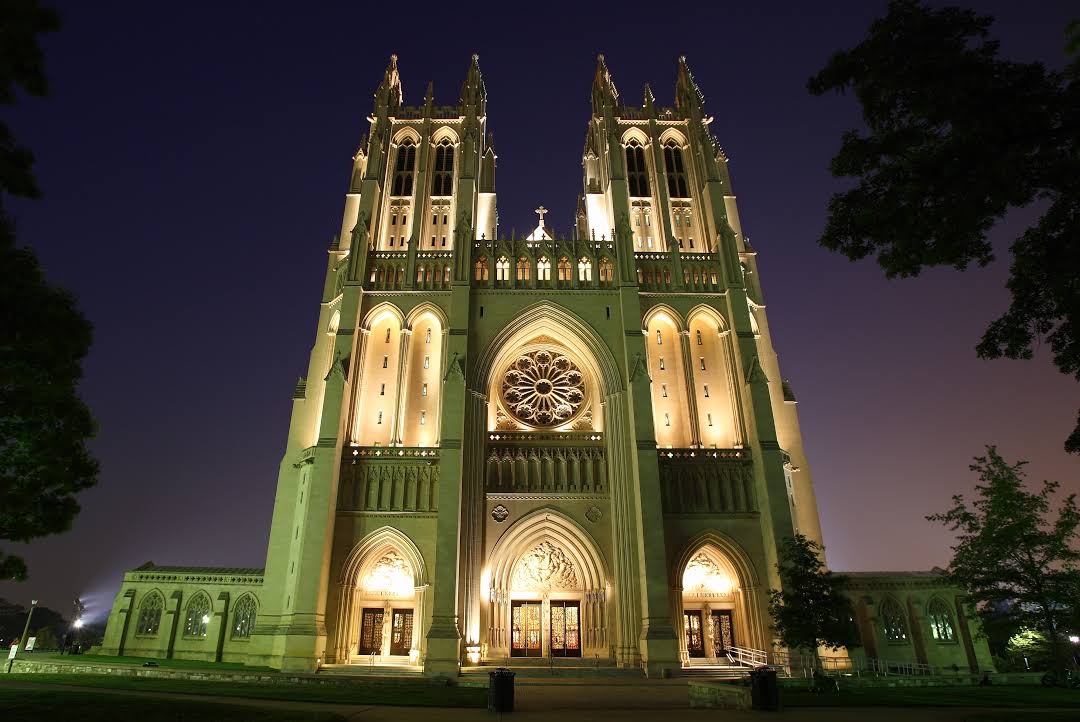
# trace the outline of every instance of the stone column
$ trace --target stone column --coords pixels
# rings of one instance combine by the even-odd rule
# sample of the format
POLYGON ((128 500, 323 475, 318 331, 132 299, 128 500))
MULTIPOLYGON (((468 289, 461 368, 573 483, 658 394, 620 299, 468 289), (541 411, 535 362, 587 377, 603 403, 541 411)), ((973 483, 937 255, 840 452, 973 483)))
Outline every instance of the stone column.
POLYGON ((219 595, 212 614, 207 637, 215 640, 214 662, 222 662, 223 648, 229 626, 228 619, 230 608, 230 594, 223 590, 219 595))
POLYGON ((683 360, 684 375, 686 380, 687 403, 690 427, 690 445, 694 447, 701 447, 701 432, 696 393, 697 384, 696 369, 689 337, 689 329, 677 332, 680 344, 683 360))
POLYGON ((411 337, 412 333, 411 329, 402 328, 400 334, 398 356, 398 366, 396 376, 393 427, 389 446, 402 446, 405 433, 406 418, 404 418, 407 401, 404 387, 406 382, 408 368, 411 337))

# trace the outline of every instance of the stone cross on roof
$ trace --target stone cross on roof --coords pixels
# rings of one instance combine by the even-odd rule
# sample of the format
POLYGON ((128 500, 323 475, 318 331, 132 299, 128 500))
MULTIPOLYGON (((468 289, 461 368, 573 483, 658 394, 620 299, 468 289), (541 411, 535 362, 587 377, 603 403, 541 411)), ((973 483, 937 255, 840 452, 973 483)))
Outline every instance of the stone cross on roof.
POLYGON ((538 214, 539 218, 539 224, 542 228, 544 224, 544 215, 549 211, 541 204, 534 212, 538 214))

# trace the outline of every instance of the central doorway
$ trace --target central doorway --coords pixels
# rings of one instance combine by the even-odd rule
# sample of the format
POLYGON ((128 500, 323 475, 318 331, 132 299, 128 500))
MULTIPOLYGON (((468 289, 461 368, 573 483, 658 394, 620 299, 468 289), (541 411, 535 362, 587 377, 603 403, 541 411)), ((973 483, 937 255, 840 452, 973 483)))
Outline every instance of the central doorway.
POLYGON ((550 601, 550 648, 552 657, 581 657, 580 614, 580 604, 576 601, 550 601))
POLYGON ((516 601, 512 603, 512 615, 511 656, 526 657, 539 657, 543 656, 541 622, 541 602, 516 601))

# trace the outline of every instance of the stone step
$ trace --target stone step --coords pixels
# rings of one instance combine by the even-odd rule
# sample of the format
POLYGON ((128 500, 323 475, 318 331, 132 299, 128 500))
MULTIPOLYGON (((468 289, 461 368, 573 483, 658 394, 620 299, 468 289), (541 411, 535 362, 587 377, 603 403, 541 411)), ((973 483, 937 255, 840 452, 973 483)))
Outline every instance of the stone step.
POLYGON ((397 665, 367 665, 354 664, 350 665, 325 665, 319 669, 318 675, 341 677, 377 677, 381 679, 396 678, 414 680, 418 678, 423 678, 422 668, 397 665))

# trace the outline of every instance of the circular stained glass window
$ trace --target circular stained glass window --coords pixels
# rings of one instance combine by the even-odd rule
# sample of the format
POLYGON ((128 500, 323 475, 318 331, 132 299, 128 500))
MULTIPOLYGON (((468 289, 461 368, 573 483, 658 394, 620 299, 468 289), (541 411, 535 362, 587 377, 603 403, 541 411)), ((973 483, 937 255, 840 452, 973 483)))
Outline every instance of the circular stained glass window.
POLYGON ((580 370, 569 358, 549 349, 543 349, 519 355, 504 372, 501 387, 502 400, 508 412, 519 421, 529 426, 550 428, 563 425, 573 420, 583 411, 586 394, 583 375, 580 370))

